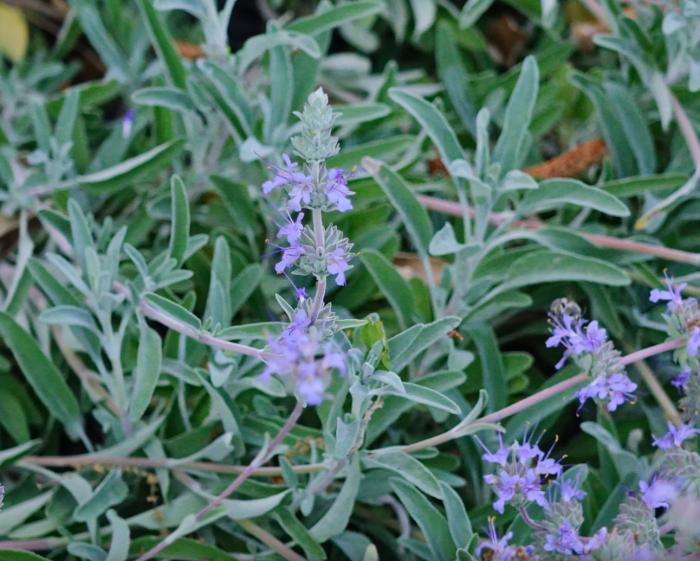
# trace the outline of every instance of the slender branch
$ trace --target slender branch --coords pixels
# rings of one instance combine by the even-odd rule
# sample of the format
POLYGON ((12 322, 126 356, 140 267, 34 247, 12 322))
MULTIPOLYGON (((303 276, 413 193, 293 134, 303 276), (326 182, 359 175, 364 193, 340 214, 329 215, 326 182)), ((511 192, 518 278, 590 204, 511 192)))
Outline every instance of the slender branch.
POLYGON ((162 324, 179 333, 204 344, 224 350, 258 358, 264 360, 269 354, 254 347, 233 342, 218 338, 206 332, 198 330, 157 309, 146 301, 142 299, 139 304, 140 309, 147 317, 162 324))
MULTIPOLYGON (((657 379, 654 373, 645 361, 641 360, 635 363, 635 367, 646 384, 652 394, 664 412, 665 416, 677 426, 681 423, 680 415, 673 402, 657 379)), ((625 345, 625 349, 629 349, 629 345, 625 345)))
MULTIPOLYGON (((212 510, 218 507, 246 481, 254 472, 271 458, 274 454, 277 448, 295 425, 304 409, 304 404, 298 400, 294 409, 285 423, 277 434, 264 449, 233 481, 228 487, 206 506, 197 513, 196 520, 200 521, 212 510)), ((136 561, 146 561, 153 558, 160 552, 167 547, 179 536, 174 532, 139 557, 136 561)))
POLYGON ((248 519, 243 520, 239 520, 238 523, 241 527, 288 561, 305 561, 305 558, 298 554, 271 534, 248 519))
MULTIPOLYGON (((22 458, 22 463, 51 467, 72 467, 76 469, 91 466, 105 466, 132 467, 195 471, 237 475, 243 472, 247 466, 225 464, 209 462, 181 462, 175 459, 165 458, 150 458, 102 455, 98 453, 67 456, 26 456, 22 458)), ((292 466, 295 472, 301 474, 315 473, 326 469, 326 464, 320 463, 292 466)), ((253 474, 258 476, 275 477, 282 474, 281 467, 257 467, 253 474)))
MULTIPOLYGON (((483 423, 494 423, 518 413, 589 380, 588 374, 580 373, 523 399, 477 420, 472 424, 483 423)), ((407 453, 414 452, 422 449, 436 446, 463 436, 465 424, 459 423, 454 427, 445 432, 411 444, 391 448, 407 453)), ((686 339, 676 339, 645 348, 622 357, 620 361, 621 366, 625 366, 661 353, 679 348, 686 344, 686 339)), ((381 448, 372 452, 381 453, 381 448)))
MULTIPOLYGON (((695 253, 624 239, 603 235, 584 232, 577 232, 581 237, 600 247, 651 255, 671 261, 700 265, 700 255, 695 253)), ((420 194, 417 198, 425 208, 453 216, 462 217, 463 213, 461 207, 458 203, 420 194)), ((543 228, 547 225, 535 219, 514 221, 511 227, 516 227, 537 230, 543 228)), ((491 213, 488 220, 497 226, 511 218, 512 213, 491 213)), ((469 214, 473 216, 473 208, 469 214)))

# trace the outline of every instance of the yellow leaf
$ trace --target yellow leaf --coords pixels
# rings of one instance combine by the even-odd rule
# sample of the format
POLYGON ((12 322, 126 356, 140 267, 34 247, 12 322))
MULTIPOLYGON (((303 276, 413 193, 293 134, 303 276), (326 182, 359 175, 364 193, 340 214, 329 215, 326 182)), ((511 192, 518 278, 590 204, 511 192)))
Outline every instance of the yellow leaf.
POLYGON ((29 38, 29 32, 27 22, 21 10, 0 2, 0 53, 4 55, 16 64, 23 59, 27 50, 29 38))

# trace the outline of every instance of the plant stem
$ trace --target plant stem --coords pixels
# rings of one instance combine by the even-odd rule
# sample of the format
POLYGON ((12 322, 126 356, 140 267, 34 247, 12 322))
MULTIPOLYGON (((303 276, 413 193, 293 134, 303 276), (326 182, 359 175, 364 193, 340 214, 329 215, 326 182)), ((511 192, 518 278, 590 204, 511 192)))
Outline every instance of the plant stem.
POLYGON ((238 523, 244 530, 255 537, 285 559, 289 561, 305 561, 305 558, 295 552, 282 542, 259 526, 248 519, 243 520, 239 520, 238 523))
MULTIPOLYGON (((673 402, 669 397, 662 386, 657 379, 651 368, 642 360, 635 363, 635 367, 656 400, 664 412, 665 416, 677 426, 681 423, 680 416, 673 402)), ((625 349, 629 351, 629 345, 625 345, 625 349)))
POLYGON ((224 340, 203 331, 200 331, 186 324, 179 321, 175 318, 162 312, 144 300, 141 300, 139 305, 144 315, 162 324, 179 333, 209 346, 261 359, 264 359, 268 354, 261 350, 254 347, 224 340))
MULTIPOLYGON (((170 459, 141 458, 114 456, 102 456, 98 454, 84 454, 73 456, 25 456, 20 463, 25 463, 53 467, 99 465, 134 466, 148 468, 178 469, 219 473, 241 474, 248 469, 250 475, 275 477, 281 475, 281 468, 259 466, 250 471, 250 466, 242 466, 201 462, 180 462, 170 459)), ((588 375, 580 373, 473 422, 482 423, 496 422, 525 410, 588 380, 588 375)), ((465 426, 460 423, 448 431, 412 444, 390 448, 408 453, 430 447, 436 446, 460 437, 465 426)), ((645 348, 622 357, 620 363, 625 366, 661 353, 679 348, 686 344, 686 339, 676 339, 645 348)), ((292 466, 294 471, 301 474, 315 473, 328 469, 325 463, 316 463, 296 466, 292 466)), ((382 449, 376 449, 372 453, 381 453, 382 449)))
MULTIPOLYGON (((317 252, 322 251, 325 255, 325 229, 323 224, 322 211, 315 207, 312 211, 314 237, 317 252)), ((309 321, 313 324, 318 318, 318 316, 323 307, 326 288, 326 275, 318 278, 309 321)), ((318 172, 316 169, 315 173, 318 177, 318 172)))
MULTIPOLYGON (((584 232, 577 232, 580 236, 597 246, 618 250, 651 255, 671 261, 700 265, 700 255, 695 253, 624 239, 603 235, 584 232)), ((424 195, 418 195, 418 200, 425 208, 452 216, 463 217, 462 207, 458 203, 424 195)), ((538 230, 547 225, 535 219, 529 219, 515 222, 510 226, 538 230)), ((491 213, 488 220, 493 224, 499 225, 508 219, 509 215, 505 213, 491 213)), ((473 216, 473 208, 469 214, 473 216)))
MULTIPOLYGON (((474 421, 473 424, 482 423, 494 423, 520 412, 589 380, 588 374, 580 373, 508 406, 474 421)), ((444 433, 407 445, 390 448, 409 453, 441 444, 462 436, 465 425, 460 423, 444 433)), ((686 344, 686 339, 676 339, 648 347, 632 353, 621 358, 619 363, 623 366, 631 364, 657 354, 682 347, 686 344)), ((372 451, 376 453, 381 453, 382 449, 372 451)))
MULTIPOLYGON (((212 510, 219 506, 232 494, 260 467, 268 461, 274 454, 276 449, 281 443, 295 425, 304 409, 304 404, 298 400, 294 409, 278 433, 262 451, 255 458, 233 481, 227 488, 196 514, 196 520, 200 521, 212 510)), ((136 561, 146 561, 153 558, 160 552, 171 544, 178 535, 173 532, 160 542, 139 557, 136 561)))

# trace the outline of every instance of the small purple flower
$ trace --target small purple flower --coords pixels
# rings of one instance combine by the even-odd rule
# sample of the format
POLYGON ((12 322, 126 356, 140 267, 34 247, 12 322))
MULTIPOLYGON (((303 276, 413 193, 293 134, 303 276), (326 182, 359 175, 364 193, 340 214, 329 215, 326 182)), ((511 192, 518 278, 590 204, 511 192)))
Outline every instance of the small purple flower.
POLYGON ((511 448, 504 445, 503 440, 502 433, 498 433, 499 443, 499 447, 492 453, 477 436, 477 441, 485 451, 481 458, 485 461, 505 467, 507 463, 510 454, 511 448))
POLYGON ((654 289, 650 291, 650 300, 652 303, 656 303, 660 301, 666 301, 668 302, 667 306, 669 311, 673 311, 682 301, 681 291, 687 287, 687 283, 682 283, 676 286, 674 286, 673 280, 665 273, 664 283, 666 286, 666 290, 654 289))
POLYGON ((494 482, 496 483, 495 488, 497 499, 493 504, 494 509, 501 514, 503 514, 505 507, 505 503, 513 499, 518 487, 521 482, 521 477, 517 475, 512 475, 502 470, 499 473, 497 478, 488 480, 489 483, 494 482))
POLYGON ((275 270, 277 274, 280 274, 295 263, 304 253, 304 249, 298 243, 282 249, 282 258, 275 266, 275 270))
POLYGON ((632 401, 634 398, 633 392, 637 389, 637 385, 630 380, 626 374, 620 372, 608 377, 609 399, 607 409, 611 412, 615 411, 619 405, 621 405, 626 401, 632 401))
POLYGON ((607 377, 603 376, 599 376, 590 384, 576 393, 581 406, 589 399, 593 399, 608 400, 607 409, 612 412, 625 402, 635 399, 633 393, 637 387, 624 373, 620 372, 607 377))
POLYGON ((565 502, 580 501, 584 499, 587 494, 577 486, 565 480, 562 480, 557 482, 559 489, 560 497, 561 501, 565 502))
POLYGON ((309 205, 311 201, 311 197, 313 192, 313 179, 309 176, 304 176, 302 178, 293 184, 289 192, 290 197, 288 203, 289 209, 297 212, 301 210, 302 205, 309 205))
POLYGON ((272 179, 263 183, 262 188, 263 194, 267 195, 274 190, 280 188, 307 181, 308 176, 297 170, 297 164, 291 160, 287 154, 283 154, 282 158, 284 163, 282 167, 272 166, 274 173, 272 179))
POLYGON ((303 229, 302 221, 304 217, 304 213, 298 213, 296 220, 292 220, 291 216, 288 215, 288 221, 281 227, 280 227, 277 234, 278 238, 286 237, 288 242, 293 245, 297 243, 300 239, 303 229))
POLYGON ((491 557, 492 561, 512 561, 516 559, 517 548, 508 544, 513 535, 512 532, 508 532, 500 538, 497 535, 493 518, 489 518, 488 525, 488 539, 481 542, 475 550, 476 555, 480 556, 485 549, 491 552, 491 557))
POLYGON ((587 324, 584 319, 576 318, 569 314, 565 313, 560 315, 550 314, 550 322, 552 326, 552 334, 545 343, 548 348, 563 346, 565 350, 564 354, 556 366, 557 369, 561 368, 569 356, 578 356, 584 353, 596 353, 607 340, 607 333, 605 329, 600 327, 598 321, 593 321, 587 324))
POLYGON ((700 434, 700 430, 692 427, 686 424, 680 424, 677 428, 672 422, 668 421, 667 425, 669 430, 667 434, 660 438, 654 437, 652 444, 662 450, 667 450, 676 447, 681 447, 684 441, 695 436, 695 435, 700 434))
POLYGON ((136 114, 134 108, 129 108, 125 113, 122 118, 122 137, 126 139, 130 137, 133 129, 133 125, 135 121, 136 114))
POLYGON ((534 445, 528 442, 523 442, 525 443, 517 445, 517 453, 519 462, 525 464, 530 462, 530 460, 535 459, 539 460, 543 458, 544 454, 540 448, 535 443, 534 445))
POLYGON ((332 168, 328 170, 325 189, 326 196, 331 203, 335 205, 338 211, 344 212, 352 209, 352 204, 349 197, 355 194, 350 191, 347 185, 347 178, 342 169, 336 168, 332 168))
POLYGON ((672 483, 654 476, 649 483, 644 481, 640 481, 639 485, 643 502, 651 509, 663 508, 668 509, 670 504, 678 495, 678 491, 672 483))
POLYGON ((334 275, 336 284, 340 286, 345 285, 346 280, 345 273, 350 267, 346 251, 342 247, 338 247, 327 254, 327 269, 329 274, 334 275))
POLYGON ((557 532, 553 534, 547 534, 545 538, 545 543, 543 547, 546 551, 568 555, 578 554, 582 553, 584 549, 584 545, 577 531, 571 525, 568 520, 564 520, 561 524, 557 532))
POLYGON ((691 373, 691 369, 685 369, 678 374, 671 382, 673 386, 679 389, 684 389, 686 384, 690 377, 691 373))
POLYGON ((696 357, 700 348, 700 326, 695 326, 689 333, 687 345, 687 349, 689 356, 696 357))
POLYGON ((546 499, 544 491, 542 489, 539 475, 534 470, 529 469, 521 479, 520 482, 522 491, 527 500, 534 502, 540 506, 546 507, 548 503, 546 499))

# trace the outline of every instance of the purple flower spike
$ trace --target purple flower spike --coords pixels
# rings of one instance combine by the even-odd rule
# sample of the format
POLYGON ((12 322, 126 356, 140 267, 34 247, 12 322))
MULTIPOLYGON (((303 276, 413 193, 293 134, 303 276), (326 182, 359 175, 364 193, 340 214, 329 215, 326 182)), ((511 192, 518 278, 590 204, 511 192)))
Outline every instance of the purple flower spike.
POLYGON ((700 434, 700 430, 692 427, 686 424, 682 424, 677 427, 670 421, 667 424, 669 430, 667 434, 660 438, 654 437, 652 444, 662 450, 667 450, 676 447, 681 447, 684 441, 697 435, 700 434))
POLYGON ((327 269, 329 274, 334 275, 336 284, 340 286, 345 285, 346 280, 345 273, 350 267, 348 261, 348 256, 343 248, 338 247, 329 253, 327 257, 327 269))
POLYGON ((338 211, 345 212, 352 209, 352 204, 349 197, 355 194, 347 187, 347 178, 342 169, 336 168, 332 168, 328 170, 325 191, 326 196, 331 203, 335 205, 338 211))
POLYGON ((279 228, 277 235, 279 238, 286 237, 288 242, 293 245, 297 243, 300 239, 303 228, 302 221, 304 217, 304 213, 298 213, 296 220, 292 220, 291 216, 288 215, 288 219, 286 224, 279 228))
POLYGON ((687 283, 682 283, 676 286, 674 284, 672 279, 665 273, 664 283, 666 286, 666 290, 654 289, 650 292, 650 302, 655 303, 662 301, 668 301, 667 308, 672 312, 682 301, 681 291, 687 287, 687 283))

